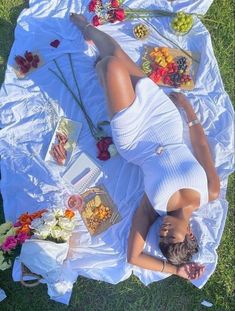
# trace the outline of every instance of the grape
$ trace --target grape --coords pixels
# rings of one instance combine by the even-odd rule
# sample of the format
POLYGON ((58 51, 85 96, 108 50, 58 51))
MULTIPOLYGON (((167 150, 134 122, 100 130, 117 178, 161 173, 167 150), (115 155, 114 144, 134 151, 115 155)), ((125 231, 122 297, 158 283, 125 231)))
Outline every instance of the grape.
POLYGON ((176 17, 173 18, 171 25, 174 30, 181 33, 185 33, 189 31, 192 27, 193 23, 193 18, 191 14, 187 14, 182 11, 176 14, 176 17))

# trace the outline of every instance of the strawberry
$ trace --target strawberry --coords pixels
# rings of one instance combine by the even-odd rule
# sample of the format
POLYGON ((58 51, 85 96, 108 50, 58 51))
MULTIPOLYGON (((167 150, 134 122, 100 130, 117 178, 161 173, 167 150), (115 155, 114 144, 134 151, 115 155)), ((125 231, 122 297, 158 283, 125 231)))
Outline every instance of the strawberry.
POLYGON ((31 64, 33 68, 37 68, 38 66, 38 62, 33 59, 32 63, 31 64))
POLYGON ((36 53, 33 57, 33 61, 36 61, 34 62, 39 63, 40 61, 40 59, 38 55, 36 53))
POLYGON ((29 70, 31 66, 27 61, 26 63, 19 66, 20 73, 22 74, 26 74, 29 70))
POLYGON ((32 67, 37 68, 38 66, 39 61, 40 63, 40 59, 38 55, 36 53, 33 57, 32 64, 31 62, 32 66, 32 67))
POLYGON ((18 54, 15 58, 16 64, 20 66, 25 64, 27 62, 25 58, 19 55, 18 54))
POLYGON ((30 52, 26 51, 24 55, 26 60, 29 62, 32 62, 33 58, 33 54, 30 52))

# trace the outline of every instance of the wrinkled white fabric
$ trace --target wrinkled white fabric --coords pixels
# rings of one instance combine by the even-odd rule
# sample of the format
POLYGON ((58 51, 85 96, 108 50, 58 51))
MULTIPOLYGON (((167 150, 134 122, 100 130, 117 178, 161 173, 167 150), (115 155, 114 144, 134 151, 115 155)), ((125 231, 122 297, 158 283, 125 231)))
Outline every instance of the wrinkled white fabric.
POLYGON ((44 240, 30 239, 31 240, 26 240, 22 246, 20 256, 20 261, 32 272, 40 275, 46 280, 51 283, 52 282, 56 282, 59 278, 61 273, 61 269, 64 261, 66 259, 69 247, 69 243, 55 243, 51 241, 44 240))
MULTIPOLYGON (((1 184, 6 219, 15 220, 24 211, 32 212, 47 207, 60 205, 66 194, 73 189, 64 183, 61 175, 65 168, 44 162, 44 157, 57 121, 61 115, 83 123, 83 127, 78 142, 78 146, 73 157, 82 149, 96 159, 96 146, 83 116, 77 105, 63 85, 51 73, 48 68, 56 69, 52 59, 56 58, 75 90, 75 85, 71 78, 68 59, 66 53, 71 52, 83 100, 89 114, 95 123, 107 119, 106 102, 103 90, 99 84, 94 67, 97 51, 93 46, 86 43, 77 29, 69 20, 69 11, 84 12, 87 17, 91 17, 86 8, 89 1, 32 0, 29 8, 23 11, 18 19, 15 35, 15 39, 9 58, 4 82, 0 94, 0 146, 2 179, 1 184), (13 61, 16 54, 23 54, 25 50, 40 51, 46 65, 22 80, 17 79, 12 68, 13 61), (58 38, 62 42, 56 50, 48 44, 58 38)), ((193 283, 198 287, 202 287, 214 271, 217 261, 216 250, 220 242, 226 218, 227 204, 225 198, 228 174, 233 170, 233 110, 229 98, 224 89, 212 47, 210 35, 199 19, 188 36, 177 37, 170 32, 168 18, 151 20, 160 32, 177 42, 183 48, 202 54, 197 77, 196 87, 193 91, 185 92, 195 109, 208 137, 218 173, 220 177, 222 189, 220 199, 201 208, 193 215, 192 226, 200 242, 200 252, 194 259, 206 264, 206 272, 203 277, 193 283)), ((76 274, 115 284, 128 278, 132 272, 145 284, 165 278, 167 275, 131 266, 126 261, 127 239, 133 213, 137 207, 143 194, 143 177, 138 167, 128 163, 118 155, 107 162, 100 162, 105 176, 97 182, 103 182, 122 215, 122 221, 100 235, 91 238, 82 221, 73 235, 69 253, 71 267, 76 274)), ((139 63, 144 44, 173 46, 154 31, 145 42, 134 40, 131 27, 138 21, 128 21, 124 23, 108 24, 99 28, 113 36, 134 61, 139 63)), ((149 232, 145 251, 159 255, 156 249, 156 231, 160 222, 156 222, 149 232)), ((198 4, 198 12, 205 12, 212 1, 180 1, 180 6, 187 4, 185 11, 196 10, 194 4, 198 4)), ((71 292, 70 290, 63 296, 58 297, 51 286, 49 291, 51 298, 68 304, 71 292)), ((151 0, 145 1, 128 1, 128 5, 143 7, 154 5, 156 1, 151 0)), ((185 127, 185 141, 189 144, 187 127, 185 127)))

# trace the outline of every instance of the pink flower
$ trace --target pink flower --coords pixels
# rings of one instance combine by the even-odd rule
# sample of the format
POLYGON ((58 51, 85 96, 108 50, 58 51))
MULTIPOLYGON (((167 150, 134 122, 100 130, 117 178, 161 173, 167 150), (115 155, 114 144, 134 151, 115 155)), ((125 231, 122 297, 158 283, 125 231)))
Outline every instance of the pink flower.
POLYGON ((22 244, 26 241, 25 240, 30 238, 30 237, 27 233, 23 232, 20 232, 17 236, 16 238, 19 243, 22 244))
POLYGON ((96 0, 92 0, 89 4, 89 6, 88 4, 89 12, 95 12, 96 6, 97 5, 97 1, 96 0))
POLYGON ((2 250, 5 252, 11 251, 10 250, 15 248, 17 245, 17 238, 16 240, 15 236, 8 236, 4 242, 1 246, 2 250))
POLYGON ((88 6, 89 12, 97 12, 95 11, 99 8, 100 9, 103 7, 102 0, 91 0, 88 6))
POLYGON ((95 15, 92 19, 92 23, 94 26, 98 26, 101 25, 101 21, 97 15, 95 15))
POLYGON ((119 1, 117 0, 111 0, 111 7, 114 8, 118 8, 119 6, 119 1))

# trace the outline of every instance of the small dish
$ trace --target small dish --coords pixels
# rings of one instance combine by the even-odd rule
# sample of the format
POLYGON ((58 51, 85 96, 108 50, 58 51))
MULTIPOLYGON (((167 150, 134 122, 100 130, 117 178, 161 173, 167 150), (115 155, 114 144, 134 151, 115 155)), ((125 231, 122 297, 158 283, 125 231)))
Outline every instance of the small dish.
POLYGON ((170 19, 170 22, 169 22, 172 33, 178 36, 183 36, 189 33, 192 29, 194 25, 195 21, 195 19, 193 15, 188 14, 184 14, 184 16, 178 15, 182 13, 183 12, 179 12, 176 17, 170 19), (184 32, 183 28, 181 31, 180 28, 183 27, 187 27, 187 25, 185 25, 185 18, 186 20, 189 18, 192 20, 188 22, 191 23, 191 26, 187 28, 186 29, 184 32), (178 26, 179 29, 176 29, 174 28, 174 24, 177 23, 176 20, 178 20, 178 25, 176 27, 178 26), (183 20, 183 21, 181 20, 182 18, 183 20))
POLYGON ((133 31, 134 37, 139 40, 143 40, 147 38, 149 35, 149 28, 144 24, 138 24, 134 26, 133 31))

